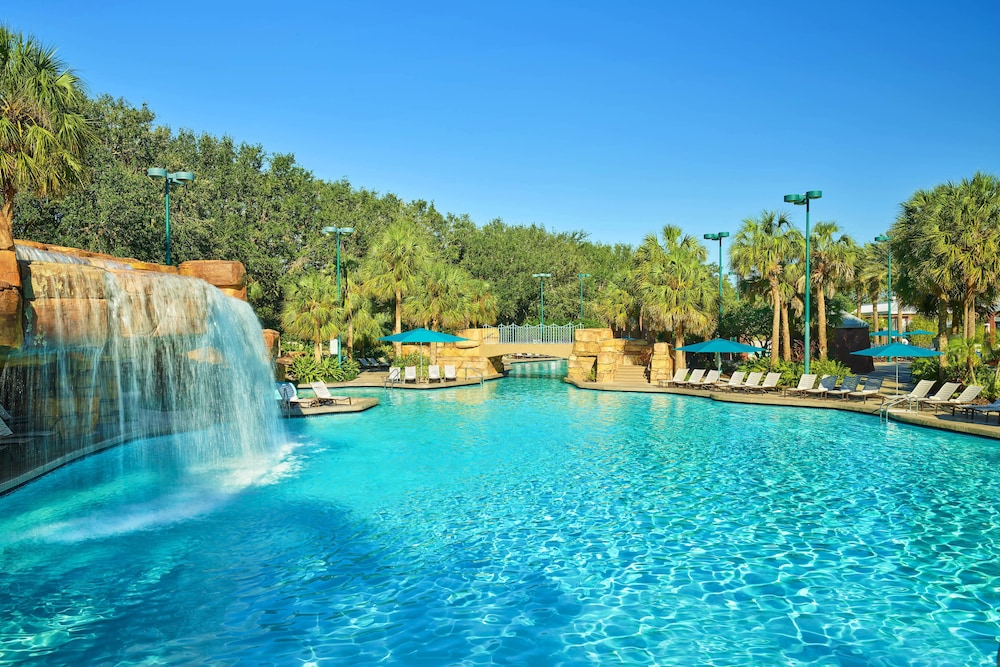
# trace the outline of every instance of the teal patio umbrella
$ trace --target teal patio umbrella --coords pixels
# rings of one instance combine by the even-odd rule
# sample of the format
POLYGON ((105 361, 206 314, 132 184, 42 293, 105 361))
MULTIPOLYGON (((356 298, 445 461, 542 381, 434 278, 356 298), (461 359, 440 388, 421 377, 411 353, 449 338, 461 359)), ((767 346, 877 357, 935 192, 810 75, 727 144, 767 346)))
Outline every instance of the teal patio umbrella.
POLYGON ((912 330, 904 332, 904 334, 909 335, 936 335, 936 333, 931 331, 920 329, 912 330))
MULTIPOLYGON (((423 328, 419 328, 399 333, 381 337, 378 340, 393 342, 423 345, 425 343, 429 344, 434 343, 446 343, 464 341, 469 339, 449 334, 430 330, 423 328)), ((420 369, 422 374, 422 352, 420 358, 420 369)))
POLYGON ((763 348, 756 347, 721 338, 717 338, 711 340, 684 346, 677 348, 678 351, 697 353, 745 353, 764 352, 763 348))
POLYGON ((886 345, 878 346, 857 351, 850 353, 854 355, 877 357, 888 357, 896 359, 895 369, 896 373, 896 384, 898 393, 898 357, 926 357, 939 356, 944 353, 941 352, 898 342, 894 342, 886 345))

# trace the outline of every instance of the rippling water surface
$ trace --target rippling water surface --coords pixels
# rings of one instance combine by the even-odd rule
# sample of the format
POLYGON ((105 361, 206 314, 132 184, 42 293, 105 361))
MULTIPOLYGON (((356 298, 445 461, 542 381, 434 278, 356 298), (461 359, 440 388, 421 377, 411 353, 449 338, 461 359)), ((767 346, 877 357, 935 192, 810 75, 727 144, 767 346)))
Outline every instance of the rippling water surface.
POLYGON ((584 392, 543 376, 559 373, 524 366, 503 382, 437 392, 371 391, 383 405, 363 414, 294 420, 280 459, 226 470, 179 470, 170 452, 184 441, 157 440, 124 447, 75 463, 0 500, 0 664, 79 665, 994 665, 1000 621, 1000 445, 833 412, 719 404, 694 397, 584 392))

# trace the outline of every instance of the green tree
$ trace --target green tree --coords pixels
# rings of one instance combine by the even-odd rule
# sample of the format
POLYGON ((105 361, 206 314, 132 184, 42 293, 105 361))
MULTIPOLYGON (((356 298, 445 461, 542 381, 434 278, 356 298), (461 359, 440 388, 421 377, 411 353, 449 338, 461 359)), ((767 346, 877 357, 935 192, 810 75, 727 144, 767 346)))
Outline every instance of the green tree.
POLYGON ((87 171, 83 157, 94 134, 81 110, 86 99, 79 79, 55 54, 55 50, 44 46, 31 36, 27 36, 0 25, 0 198, 0 250, 12 250, 15 199, 19 192, 29 192, 41 197, 57 196, 85 181, 87 171))
POLYGON ((282 324, 285 332, 294 337, 312 342, 314 347, 314 359, 318 364, 321 360, 323 343, 339 335, 340 308, 337 304, 335 280, 327 275, 314 271, 303 275, 286 289, 286 297, 282 315, 282 324))
POLYGON ((856 256, 856 247, 852 239, 846 235, 836 236, 840 229, 835 222, 818 222, 811 231, 811 282, 816 294, 819 358, 824 361, 828 356, 826 299, 835 295, 840 287, 853 279, 856 256))
POLYGON ((772 319, 771 348, 771 366, 777 365, 778 360, 782 305, 781 282, 782 273, 791 253, 788 234, 790 225, 786 214, 773 211, 763 211, 759 216, 745 218, 740 229, 735 236, 730 252, 731 266, 741 279, 747 281, 762 280, 767 284, 771 295, 772 319))
MULTIPOLYGON (((638 292, 644 313, 651 321, 652 326, 661 327, 672 332, 675 349, 684 346, 686 333, 703 334, 710 330, 713 320, 708 314, 714 307, 715 292, 711 289, 710 270, 704 263, 707 258, 707 250, 693 235, 683 235, 679 228, 668 225, 661 231, 662 243, 653 235, 647 235, 637 252, 638 264, 636 273, 638 292)), ((684 352, 675 351, 676 367, 684 367, 684 352)))
MULTIPOLYGON (((418 288, 430 257, 429 238, 410 220, 401 220, 388 227, 376 241, 362 267, 362 282, 373 297, 394 303, 394 333, 402 333, 404 299, 418 288)), ((397 357, 401 350, 401 345, 396 342, 394 346, 397 357)))

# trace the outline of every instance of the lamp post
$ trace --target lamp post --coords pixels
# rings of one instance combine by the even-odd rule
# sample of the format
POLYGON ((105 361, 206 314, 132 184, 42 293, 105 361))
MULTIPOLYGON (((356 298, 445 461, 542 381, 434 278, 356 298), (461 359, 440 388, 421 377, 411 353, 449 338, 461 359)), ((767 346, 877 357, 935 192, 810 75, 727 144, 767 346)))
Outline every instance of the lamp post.
POLYGON ((805 238, 805 295, 804 326, 804 372, 809 374, 810 366, 810 330, 811 326, 810 315, 811 290, 810 249, 810 234, 809 217, 810 209, 809 202, 813 199, 818 199, 822 197, 822 190, 807 191, 804 195, 796 194, 789 194, 784 196, 784 201, 796 205, 805 205, 806 209, 805 238))
POLYGON ((540 324, 542 328, 543 335, 544 337, 544 279, 552 277, 550 273, 537 273, 532 275, 533 278, 540 278, 540 324))
POLYGON ((583 273, 577 274, 580 281, 580 309, 579 318, 582 325, 584 315, 583 292, 583 279, 587 277, 591 277, 591 274, 583 273))
MULTIPOLYGON (((888 330, 888 343, 892 344, 893 331, 891 298, 892 300, 891 281, 891 249, 887 248, 887 301, 888 323, 887 332, 888 330)), ((889 242, 891 238, 883 234, 875 237, 875 242, 889 242)))
MULTIPOLYGON (((723 303, 723 277, 722 254, 722 239, 729 237, 729 232, 720 232, 716 233, 706 233, 702 237, 707 240, 717 240, 719 244, 719 282, 718 319, 717 324, 716 337, 721 337, 722 301, 723 303)), ((721 371, 721 354, 716 353, 717 369, 721 371)))
MULTIPOLYGON (((336 268, 337 290, 337 299, 338 305, 342 305, 341 278, 340 260, 341 244, 341 236, 345 234, 350 234, 354 232, 354 229, 350 227, 325 227, 321 230, 324 235, 332 234, 336 234, 336 268)), ((337 343, 338 341, 337 350, 338 366, 342 361, 342 353, 341 338, 338 330, 337 343)))
POLYGON ((169 197, 171 185, 182 185, 195 180, 194 173, 185 171, 169 172, 163 168, 147 168, 147 175, 152 178, 163 178, 165 181, 164 189, 165 209, 165 233, 166 237, 165 246, 166 265, 171 265, 170 222, 170 212, 169 197))

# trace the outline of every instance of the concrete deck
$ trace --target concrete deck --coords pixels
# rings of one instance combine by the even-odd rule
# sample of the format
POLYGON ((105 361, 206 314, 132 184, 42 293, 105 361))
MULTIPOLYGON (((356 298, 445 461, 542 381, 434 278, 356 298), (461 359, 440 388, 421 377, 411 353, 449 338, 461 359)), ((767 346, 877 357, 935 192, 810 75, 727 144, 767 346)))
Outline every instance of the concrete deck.
MULTIPOLYGON (((398 381, 392 385, 392 389, 423 390, 433 390, 469 386, 477 386, 481 384, 480 378, 475 378, 428 382, 424 381, 403 383, 398 381)), ((388 371, 363 371, 358 377, 349 382, 331 383, 326 384, 330 389, 341 388, 356 388, 360 387, 373 388, 384 388, 388 371)), ((503 378, 503 374, 494 374, 482 378, 487 381, 503 378)), ((296 385, 300 389, 309 389, 309 384, 296 385)))
MULTIPOLYGON (((857 399, 784 397, 779 393, 755 393, 673 387, 664 388, 648 384, 577 382, 566 378, 566 382, 584 390, 672 394, 696 396, 716 401, 777 406, 794 408, 832 409, 864 414, 878 420, 882 401, 870 399, 866 402, 857 399)), ((914 425, 1000 440, 1000 425, 993 421, 986 423, 978 416, 975 421, 959 413, 953 416, 947 407, 944 412, 933 412, 926 409, 915 413, 904 409, 890 409, 888 417, 893 420, 914 425)), ((895 383, 895 368, 890 364, 878 364, 874 375, 885 373, 893 375, 891 381, 887 379, 883 386, 883 399, 890 399, 898 392, 895 383)), ((908 367, 905 373, 901 364, 899 371, 899 393, 903 393, 904 377, 909 380, 908 367)))
POLYGON ((319 405, 309 407, 305 407, 298 405, 293 405, 286 409, 282 409, 282 416, 290 418, 332 414, 357 413, 373 408, 379 404, 378 399, 367 397, 351 397, 350 403, 342 403, 319 405))

